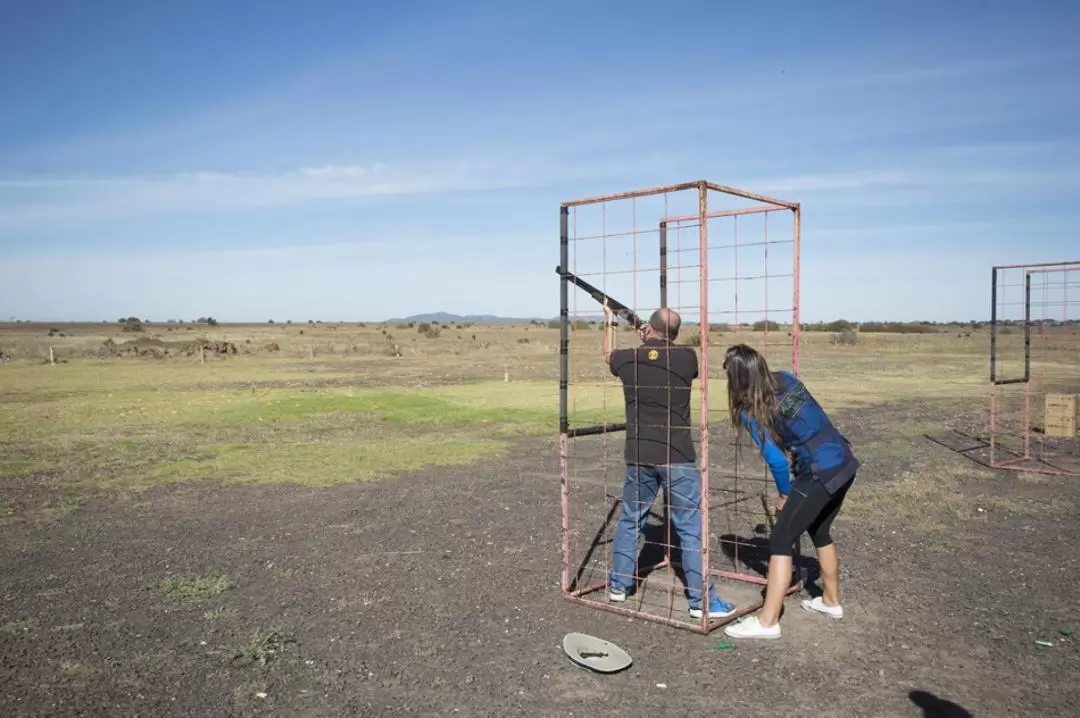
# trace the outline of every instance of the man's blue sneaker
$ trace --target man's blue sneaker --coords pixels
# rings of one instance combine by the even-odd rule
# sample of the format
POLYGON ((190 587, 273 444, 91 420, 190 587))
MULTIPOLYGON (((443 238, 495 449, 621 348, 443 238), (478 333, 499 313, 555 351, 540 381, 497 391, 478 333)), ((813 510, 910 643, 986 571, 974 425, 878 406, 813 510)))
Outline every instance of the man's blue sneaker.
MULTIPOLYGON (((711 597, 709 607, 709 619, 722 618, 732 615, 736 612, 736 608, 731 604, 717 597, 711 597)), ((702 611, 700 606, 691 606, 689 610, 690 617, 696 620, 702 618, 702 611)))

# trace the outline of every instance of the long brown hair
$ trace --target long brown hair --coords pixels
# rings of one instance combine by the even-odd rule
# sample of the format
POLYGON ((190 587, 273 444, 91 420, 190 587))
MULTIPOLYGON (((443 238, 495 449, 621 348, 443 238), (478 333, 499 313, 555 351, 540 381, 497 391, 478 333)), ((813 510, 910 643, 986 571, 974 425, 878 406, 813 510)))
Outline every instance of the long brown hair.
POLYGON ((783 448, 777 428, 778 422, 777 383, 764 357, 753 348, 745 344, 739 344, 727 348, 723 364, 727 379, 728 406, 731 423, 737 430, 743 426, 740 416, 743 411, 754 420, 759 428, 766 428, 775 444, 783 448))

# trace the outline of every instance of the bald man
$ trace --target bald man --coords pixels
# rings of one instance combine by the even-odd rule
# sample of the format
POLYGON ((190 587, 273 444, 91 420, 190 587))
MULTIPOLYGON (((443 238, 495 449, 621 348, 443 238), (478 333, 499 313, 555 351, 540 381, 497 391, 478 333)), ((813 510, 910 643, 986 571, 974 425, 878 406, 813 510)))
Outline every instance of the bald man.
MULTIPOLYGON (((702 618, 701 529, 701 482, 692 435, 690 399, 692 384, 699 374, 698 357, 693 347, 675 345, 682 321, 677 312, 664 308, 655 311, 640 332, 642 344, 634 348, 613 350, 616 324, 614 312, 605 306, 604 358, 611 371, 623 383, 627 429, 624 455, 626 466, 622 498, 622 514, 615 533, 611 574, 608 579, 609 601, 622 602, 634 590, 637 577, 637 543, 648 514, 661 486, 665 489, 671 522, 678 535, 691 619, 702 618)), ((709 618, 730 617, 736 607, 716 597, 713 582, 709 579, 709 618)))

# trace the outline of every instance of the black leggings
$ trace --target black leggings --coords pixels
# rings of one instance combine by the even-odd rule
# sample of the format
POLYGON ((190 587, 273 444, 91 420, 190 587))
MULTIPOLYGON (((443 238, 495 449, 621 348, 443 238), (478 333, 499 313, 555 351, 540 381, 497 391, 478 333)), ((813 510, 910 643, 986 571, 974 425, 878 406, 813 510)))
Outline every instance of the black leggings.
POLYGON ((795 485, 778 517, 770 536, 770 554, 792 556, 794 544, 804 532, 808 532, 815 547, 820 548, 833 543, 830 533, 831 525, 838 514, 847 492, 854 478, 834 494, 829 494, 822 483, 816 480, 801 481, 795 485))

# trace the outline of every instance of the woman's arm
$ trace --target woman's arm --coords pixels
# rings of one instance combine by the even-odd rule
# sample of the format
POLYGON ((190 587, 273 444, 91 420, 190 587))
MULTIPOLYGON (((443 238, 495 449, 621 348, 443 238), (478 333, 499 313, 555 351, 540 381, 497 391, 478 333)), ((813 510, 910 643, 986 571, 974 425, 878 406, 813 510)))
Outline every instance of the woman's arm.
POLYGON ((775 443, 766 431, 760 431, 755 420, 744 411, 741 414, 741 419, 752 439, 761 452, 763 458, 769 468, 777 487, 778 493, 782 496, 787 496, 791 491, 790 468, 789 463, 785 454, 775 443))

